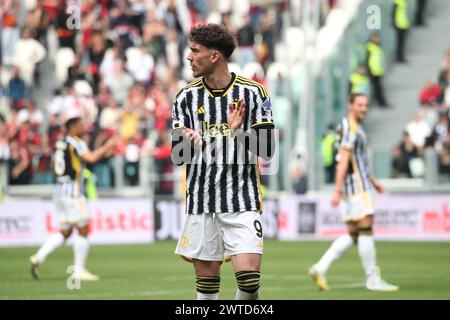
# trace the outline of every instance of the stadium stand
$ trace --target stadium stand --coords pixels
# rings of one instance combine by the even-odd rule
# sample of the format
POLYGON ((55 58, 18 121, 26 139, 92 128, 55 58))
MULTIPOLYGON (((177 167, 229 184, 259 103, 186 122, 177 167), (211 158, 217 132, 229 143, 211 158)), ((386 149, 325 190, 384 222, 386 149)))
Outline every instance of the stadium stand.
MULTIPOLYGON (((118 131, 123 138, 121 145, 116 151, 116 156, 123 156, 125 180, 132 185, 138 184, 138 164, 142 153, 155 159, 155 173, 173 172, 167 147, 167 131, 170 126, 171 100, 176 91, 191 79, 185 57, 187 49, 187 33, 192 26, 206 21, 209 16, 215 16, 242 35, 247 36, 245 48, 241 47, 232 60, 233 72, 243 72, 258 81, 264 82, 264 72, 274 59, 272 47, 280 40, 281 17, 283 2, 268 9, 258 6, 252 6, 249 1, 222 1, 213 4, 202 1, 82 1, 79 28, 68 28, 70 17, 67 9, 78 1, 28 1, 23 6, 19 0, 2 1, 3 22, 1 107, 2 119, 2 160, 8 162, 8 179, 10 184, 51 183, 50 163, 54 142, 60 137, 65 110, 79 107, 89 122, 89 142, 91 147, 101 145, 106 138, 118 131), (253 32, 247 35, 242 24, 244 20, 248 21, 247 28, 253 32), (15 54, 11 48, 17 48, 21 54, 15 54)), ((111 187, 114 183, 113 169, 115 157, 96 165, 92 169, 97 176, 97 184, 101 187, 111 187)), ((159 192, 170 193, 172 183, 162 181, 158 187, 159 192)))
MULTIPOLYGON (((192 79, 186 57, 188 52, 186 35, 192 26, 209 21, 221 22, 236 32, 239 46, 230 62, 230 70, 251 77, 267 87, 281 112, 275 115, 281 131, 282 166, 279 177, 272 181, 271 190, 293 190, 288 183, 292 168, 286 168, 292 155, 288 153, 294 142, 305 75, 302 63, 305 40, 297 17, 284 0, 263 4, 251 1, 178 1, 122 0, 82 1, 79 27, 65 10, 78 1, 46 0, 30 0, 21 6, 18 0, 2 2, 2 38, 0 103, 2 142, 2 163, 8 163, 8 184, 51 184, 51 157, 54 143, 60 136, 66 108, 81 108, 89 124, 89 142, 91 147, 99 146, 114 133, 120 133, 122 140, 114 156, 91 167, 99 188, 110 188, 122 183, 133 186, 148 185, 138 177, 150 169, 149 177, 154 180, 155 192, 165 194, 175 193, 173 180, 180 174, 172 167, 167 149, 167 135, 170 124, 171 100, 176 91, 192 79), (34 58, 16 57, 10 47, 25 45, 34 58), (296 43, 286 43, 285 38, 296 38, 296 43), (67 27, 68 20, 75 25, 72 29, 67 27), (35 61, 31 65, 22 61, 35 61)), ((370 33, 358 31, 363 19, 358 18, 367 5, 364 0, 357 14, 352 8, 353 4, 347 1, 321 1, 320 26, 324 32, 342 22, 344 16, 355 15, 353 21, 337 39, 332 53, 323 54, 323 65, 317 79, 316 135, 320 135, 344 113, 346 85, 338 82, 344 74, 350 74, 364 58, 364 47, 370 33), (327 98, 324 92, 332 92, 327 98)), ((415 168, 414 175, 401 169, 390 170, 397 158, 391 155, 392 151, 381 143, 394 140, 406 125, 404 115, 412 108, 398 102, 395 94, 390 93, 392 83, 409 67, 394 65, 387 78, 386 90, 394 100, 392 110, 372 110, 367 123, 369 135, 373 137, 375 173, 385 177, 424 176, 424 156, 420 149, 414 158, 415 168), (384 120, 391 129, 380 131, 375 130, 384 120), (387 113, 396 113, 394 117, 383 118, 387 113)), ((435 9, 449 4, 444 2, 428 12, 433 18, 424 30, 412 30, 411 37, 429 37, 444 22, 435 9)), ((439 157, 440 182, 448 179, 447 143, 442 139, 435 144, 439 157)), ((394 30, 383 26, 381 33, 383 45, 389 62, 394 52, 394 30)), ((447 72, 442 71, 439 78, 441 104, 448 106, 447 72)), ((379 3, 384 15, 391 11, 391 5, 379 3)), ((328 40, 324 35, 318 43, 319 50, 328 40)), ((412 51, 410 64, 415 66, 416 54, 412 51)), ((442 132, 442 125, 429 130, 442 132)), ((422 106, 420 115, 430 113, 422 106)), ((429 95, 427 90, 423 95, 425 100, 429 95)), ((410 102, 413 93, 408 92, 410 102)), ((438 34, 429 39, 434 41, 438 34)))

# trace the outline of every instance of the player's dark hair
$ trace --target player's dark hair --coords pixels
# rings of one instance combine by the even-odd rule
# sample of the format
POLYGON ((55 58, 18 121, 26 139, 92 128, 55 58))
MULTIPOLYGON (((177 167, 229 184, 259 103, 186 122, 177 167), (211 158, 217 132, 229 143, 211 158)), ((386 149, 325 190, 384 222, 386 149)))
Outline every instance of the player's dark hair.
POLYGON ((70 119, 65 123, 66 130, 70 130, 69 129, 80 121, 81 121, 81 118, 79 117, 75 117, 70 119))
POLYGON ((368 99, 368 95, 367 95, 363 93, 354 93, 350 95, 349 99, 349 103, 353 104, 355 102, 356 98, 361 96, 363 97, 367 97, 368 99))
POLYGON ((222 53, 223 56, 227 59, 230 57, 236 47, 235 40, 231 32, 227 30, 225 26, 217 24, 212 23, 204 25, 199 25, 191 29, 189 36, 190 41, 200 44, 209 49, 215 49, 222 53))

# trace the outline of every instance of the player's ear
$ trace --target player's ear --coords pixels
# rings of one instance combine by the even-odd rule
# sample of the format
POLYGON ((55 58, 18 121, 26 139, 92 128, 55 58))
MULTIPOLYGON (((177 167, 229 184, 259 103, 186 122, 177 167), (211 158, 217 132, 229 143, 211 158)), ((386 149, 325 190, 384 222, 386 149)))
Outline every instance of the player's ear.
POLYGON ((216 50, 212 50, 210 58, 212 63, 216 63, 220 58, 220 52, 216 50))

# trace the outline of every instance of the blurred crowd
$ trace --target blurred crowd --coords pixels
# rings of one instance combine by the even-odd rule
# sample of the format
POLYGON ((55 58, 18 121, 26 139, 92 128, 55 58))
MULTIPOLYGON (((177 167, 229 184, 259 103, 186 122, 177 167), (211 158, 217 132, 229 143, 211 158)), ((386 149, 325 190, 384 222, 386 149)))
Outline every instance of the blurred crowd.
MULTIPOLYGON (((189 29, 196 25, 208 22, 223 23, 236 34, 237 48, 231 59, 231 68, 264 84, 266 70, 274 60, 274 46, 281 40, 282 14, 289 11, 288 1, 281 1, 268 7, 251 5, 249 0, 225 0, 217 1, 193 0, 3 0, 1 6, 0 117, 0 161, 9 162, 9 184, 48 184, 53 182, 51 167, 55 141, 64 136, 63 125, 68 114, 76 110, 82 115, 88 129, 85 139, 91 148, 99 146, 112 135, 119 134, 122 139, 115 153, 124 157, 124 174, 127 185, 139 185, 139 160, 145 155, 153 158, 156 172, 162 176, 173 172, 170 156, 170 130, 172 98, 181 87, 193 79, 186 61, 189 29), (52 92, 42 95, 50 85, 52 92)), ((115 184, 114 157, 91 166, 99 187, 111 187, 115 184)), ((173 183, 163 178, 157 187, 157 193, 173 193, 173 183)), ((335 5, 336 1, 322 1, 323 17, 335 5)))
MULTIPOLYGON (((419 109, 415 112, 410 122, 404 128, 401 142, 396 145, 392 151, 391 178, 423 178, 426 172, 425 155, 427 148, 433 148, 437 155, 437 168, 439 182, 450 182, 450 51, 443 56, 440 70, 436 78, 427 80, 418 95, 418 101, 419 109)), ((383 108, 392 108, 385 96, 382 84, 386 68, 386 59, 379 34, 374 32, 366 46, 366 61, 360 63, 350 75, 348 88, 350 93, 361 93, 368 94, 376 105, 383 108)), ((412 26, 421 27, 426 25, 425 16, 427 0, 417 0, 413 20, 408 15, 408 8, 409 2, 405 0, 394 0, 393 5, 392 25, 396 33, 396 46, 394 63, 407 63, 405 48, 406 33, 412 26)), ((322 141, 322 157, 324 161, 326 183, 334 182, 334 178, 336 146, 336 134, 331 125, 324 135, 322 141)))
POLYGON ((450 51, 444 55, 439 73, 435 79, 428 79, 424 85, 418 96, 419 108, 414 114, 412 119, 406 126, 404 130, 402 140, 393 150, 392 177, 423 177, 425 173, 424 155, 427 148, 432 148, 437 152, 438 171, 440 181, 445 182, 450 181, 450 51))
MULTIPOLYGON (((275 60, 275 47, 281 40, 284 13, 293 14, 285 0, 264 6, 252 5, 249 0, 98 0, 3 0, 1 10, 2 37, 0 71, 2 78, 0 89, 0 160, 9 162, 9 184, 48 184, 53 182, 51 167, 55 142, 64 135, 63 124, 67 115, 75 109, 82 115, 88 129, 85 139, 91 148, 99 146, 116 133, 123 138, 115 153, 125 159, 123 169, 126 185, 139 185, 139 165, 141 157, 151 157, 154 161, 153 171, 162 176, 155 192, 168 195, 173 192, 173 181, 162 177, 174 171, 170 158, 170 124, 172 96, 193 78, 186 62, 189 29, 196 25, 208 22, 222 23, 236 34, 237 48, 230 61, 230 69, 266 85, 266 71, 275 60), (51 94, 41 96, 50 83, 51 94)), ((91 166, 99 187, 110 187, 115 185, 114 164, 116 156, 91 166)), ((321 23, 323 24, 327 13, 337 4, 337 0, 321 0, 321 23)), ((282 90, 276 88, 280 72, 274 71, 273 90, 282 95, 282 90)))
MULTIPOLYGON (((153 158, 153 171, 161 176, 156 192, 162 194, 172 194, 174 186, 171 179, 163 178, 174 172, 170 157, 170 123, 172 96, 193 78, 186 60, 189 30, 196 25, 208 22, 222 23, 236 34, 237 48, 230 60, 230 69, 266 85, 279 111, 276 120, 281 132, 280 142, 283 149, 283 129, 289 122, 288 110, 299 102, 294 89, 287 96, 286 85, 291 69, 277 62, 276 51, 282 40, 283 16, 290 14, 295 21, 294 9, 288 6, 289 1, 281 1, 263 5, 252 5, 250 0, 82 0, 2 0, 1 5, 0 84, 0 161, 8 162, 8 179, 10 184, 49 184, 53 182, 51 167, 55 141, 64 135, 63 124, 67 115, 73 110, 78 110, 85 120, 88 131, 85 138, 91 148, 99 147, 112 135, 119 134, 122 139, 113 157, 91 166, 99 187, 112 187, 115 183, 114 169, 116 156, 122 156, 124 160, 123 170, 126 185, 139 185, 140 158, 147 157, 153 158)), ((402 141, 393 151, 392 177, 415 177, 424 175, 424 149, 432 146, 438 152, 440 177, 445 180, 450 176, 450 147, 449 124, 450 92, 449 86, 450 53, 445 56, 437 81, 429 80, 420 94, 420 109, 406 127, 402 141)), ((377 86, 384 72, 378 72, 384 67, 368 56, 368 60, 350 76, 350 92, 362 91, 370 94, 381 106, 385 105, 381 86, 377 86)), ((321 22, 322 26, 328 12, 338 5, 338 0, 321 0, 321 22)), ((296 174, 294 170, 296 192, 304 193, 304 173, 296 174)), ((332 181, 333 161, 329 161, 326 181, 332 181)), ((333 159, 331 147, 323 151, 328 159, 333 159)), ((328 131, 327 147, 333 145, 328 131)), ((297 83, 294 77, 290 82, 293 89, 297 83)), ((384 54, 368 48, 369 53, 384 54)), ((395 4, 401 9, 401 2, 395 4)))

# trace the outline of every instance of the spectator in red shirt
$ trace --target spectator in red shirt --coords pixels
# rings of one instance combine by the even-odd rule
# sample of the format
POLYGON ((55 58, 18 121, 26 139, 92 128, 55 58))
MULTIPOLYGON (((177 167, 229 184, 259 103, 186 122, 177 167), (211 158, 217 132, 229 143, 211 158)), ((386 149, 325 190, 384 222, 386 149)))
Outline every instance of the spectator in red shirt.
POLYGON ((442 94, 442 90, 439 84, 434 83, 430 80, 428 80, 423 88, 420 93, 420 103, 423 104, 432 104, 438 102, 439 99, 442 94))

